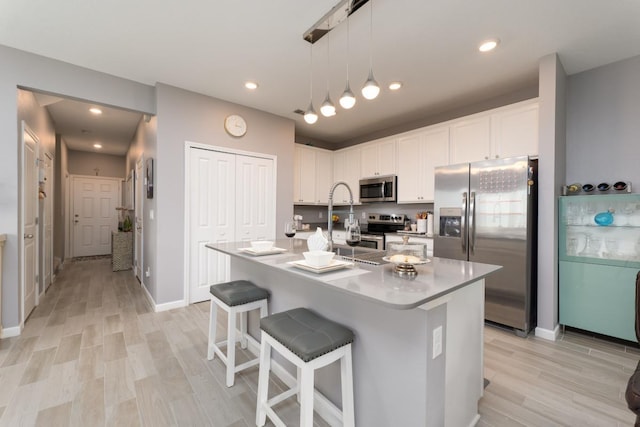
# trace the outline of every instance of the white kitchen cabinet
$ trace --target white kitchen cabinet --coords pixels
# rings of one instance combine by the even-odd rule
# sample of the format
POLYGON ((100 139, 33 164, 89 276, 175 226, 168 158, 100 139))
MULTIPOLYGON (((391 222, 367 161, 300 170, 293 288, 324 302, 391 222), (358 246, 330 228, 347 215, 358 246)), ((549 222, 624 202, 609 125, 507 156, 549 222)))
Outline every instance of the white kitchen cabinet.
POLYGON ((361 157, 361 177, 369 177, 387 175, 391 175, 396 173, 396 148, 397 142, 396 138, 391 138, 369 143, 362 146, 361 157))
POLYGON ((329 188, 332 182, 332 156, 330 151, 296 144, 294 154, 294 183, 293 188, 294 192, 293 197, 294 204, 326 204, 328 200, 328 196, 329 188))
POLYGON ((450 127, 450 163, 455 164, 471 162, 482 160, 489 159, 491 155, 491 119, 490 115, 483 115, 465 119, 452 123, 450 127))
POLYGON ((316 153, 316 179, 315 202, 319 204, 327 204, 330 188, 333 182, 332 152, 325 150, 318 150, 316 153))
POLYGON ((492 152, 494 158, 506 158, 524 155, 534 156, 538 156, 538 125, 539 121, 538 117, 539 105, 537 101, 535 102, 523 102, 499 111, 492 115, 492 152))
POLYGON ((539 105, 536 99, 521 102, 496 109, 451 122, 450 127, 450 163, 454 164, 500 158, 506 158, 525 155, 538 156, 538 115, 539 105))
POLYGON ((434 126, 408 136, 399 138, 398 143, 398 203, 417 203, 432 202, 434 198, 434 170, 436 166, 448 165, 449 149, 449 126, 434 126))
MULTIPOLYGON (((352 191, 353 202, 359 204, 359 184, 361 165, 361 148, 347 148, 349 149, 338 150, 333 153, 333 182, 343 181, 347 183, 352 191)), ((335 205, 349 205, 349 193, 344 186, 340 186, 335 189, 333 201, 335 205)))

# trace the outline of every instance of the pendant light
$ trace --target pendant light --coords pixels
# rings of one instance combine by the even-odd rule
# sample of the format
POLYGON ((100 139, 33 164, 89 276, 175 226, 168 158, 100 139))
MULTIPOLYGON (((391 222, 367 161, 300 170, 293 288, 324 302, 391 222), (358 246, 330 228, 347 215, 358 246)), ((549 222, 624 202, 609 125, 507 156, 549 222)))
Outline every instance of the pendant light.
POLYGON ((349 7, 347 15, 347 80, 346 87, 339 101, 340 105, 345 109, 351 109, 356 103, 356 99, 353 93, 350 88, 349 81, 349 60, 350 54, 349 31, 349 18, 351 11, 351 3, 349 3, 349 7))
POLYGON ((369 100, 375 99, 378 95, 380 91, 380 88, 378 84, 373 75, 372 66, 372 32, 373 20, 372 16, 373 0, 370 0, 370 64, 370 68, 368 78, 364 85, 362 89, 362 93, 363 97, 369 100))
POLYGON ((321 114, 326 117, 331 117, 336 114, 336 110, 335 106, 331 100, 330 96, 329 87, 330 65, 330 55, 329 51, 330 45, 330 31, 327 34, 327 93, 326 97, 321 106, 320 109, 321 114))
POLYGON ((309 124, 313 124, 317 122, 318 116, 316 112, 313 107, 312 99, 313 93, 313 59, 312 52, 313 44, 310 44, 310 103, 308 108, 303 117, 304 117, 305 122, 309 124))

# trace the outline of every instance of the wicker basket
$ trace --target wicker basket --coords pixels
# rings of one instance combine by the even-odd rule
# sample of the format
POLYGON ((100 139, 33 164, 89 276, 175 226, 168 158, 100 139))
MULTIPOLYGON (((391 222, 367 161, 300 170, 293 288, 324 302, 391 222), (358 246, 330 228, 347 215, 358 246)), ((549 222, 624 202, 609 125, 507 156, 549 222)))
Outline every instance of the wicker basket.
POLYGON ((111 241, 112 247, 112 271, 128 270, 132 268, 133 250, 133 232, 112 232, 112 237, 111 241))

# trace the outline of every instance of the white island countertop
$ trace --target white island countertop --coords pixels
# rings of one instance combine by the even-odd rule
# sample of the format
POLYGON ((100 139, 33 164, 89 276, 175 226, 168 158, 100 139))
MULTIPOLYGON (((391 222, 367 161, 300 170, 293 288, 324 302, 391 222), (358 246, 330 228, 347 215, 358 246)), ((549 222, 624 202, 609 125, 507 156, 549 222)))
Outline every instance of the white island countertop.
POLYGON ((240 249, 251 247, 249 242, 214 243, 206 244, 207 247, 234 257, 240 257, 270 267, 286 271, 294 275, 299 275, 333 289, 398 310, 413 309, 479 280, 500 269, 500 266, 433 257, 429 259, 428 263, 416 266, 418 274, 411 278, 401 277, 395 273, 393 264, 373 265, 358 263, 353 267, 322 273, 308 272, 291 265, 290 262, 304 259, 302 253, 307 250, 306 240, 294 239, 294 249, 289 251, 289 240, 276 240, 275 247, 286 248, 286 252, 270 255, 254 256, 240 249))

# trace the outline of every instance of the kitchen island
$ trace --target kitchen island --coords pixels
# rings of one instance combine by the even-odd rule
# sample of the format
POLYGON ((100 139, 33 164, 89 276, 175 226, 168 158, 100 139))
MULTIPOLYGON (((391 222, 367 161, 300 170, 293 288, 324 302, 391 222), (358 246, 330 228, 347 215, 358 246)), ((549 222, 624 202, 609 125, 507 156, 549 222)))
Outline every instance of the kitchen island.
MULTIPOLYGON (((207 247, 230 256, 232 280, 245 279, 271 291, 269 314, 297 307, 305 307, 353 329, 356 336, 353 347, 354 395, 357 426, 472 426, 479 420, 477 404, 483 390, 483 370, 484 278, 501 267, 491 265, 437 258, 433 258, 426 264, 416 266, 419 275, 411 279, 397 276, 391 263, 377 266, 358 263, 353 267, 320 274, 296 268, 291 262, 303 259, 302 252, 306 251, 306 241, 295 239, 293 249, 279 254, 255 256, 241 250, 249 246, 248 242, 208 244, 207 247)), ((334 364, 316 374, 316 387, 322 394, 317 396, 314 409, 331 421, 334 415, 326 401, 340 402, 340 386, 339 365, 334 364)), ((295 368, 274 354, 274 372, 289 385, 295 376, 295 368)), ((258 315, 252 312, 249 321, 249 333, 259 339, 258 315)), ((289 240, 278 240, 276 246, 289 249, 289 240)), ((256 341, 252 340, 252 351, 257 351, 256 341)))

